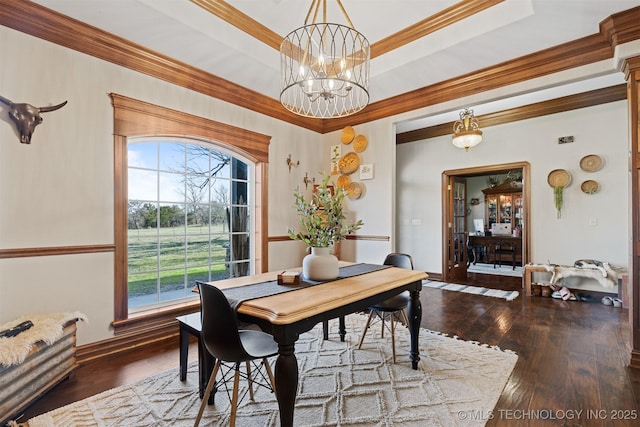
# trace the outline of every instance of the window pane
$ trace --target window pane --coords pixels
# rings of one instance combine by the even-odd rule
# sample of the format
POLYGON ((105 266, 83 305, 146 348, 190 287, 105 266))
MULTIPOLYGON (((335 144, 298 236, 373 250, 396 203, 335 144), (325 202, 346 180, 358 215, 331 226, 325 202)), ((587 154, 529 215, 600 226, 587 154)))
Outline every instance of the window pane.
POLYGON ((231 234, 231 261, 247 260, 249 257, 249 234, 231 234))
POLYGON ((185 200, 185 176, 179 174, 173 173, 159 172, 160 201, 165 202, 183 203, 185 200))
POLYGON ((158 275, 156 271, 152 273, 144 274, 130 274, 128 278, 129 308, 134 308, 158 303, 158 294, 157 289, 158 275))
POLYGON ((250 266, 249 267, 249 262, 242 262, 240 263, 232 263, 231 266, 231 277, 239 277, 248 275, 250 266))
POLYGON ((183 143, 173 142, 162 142, 159 145, 160 156, 159 154, 159 170, 164 171, 172 171, 181 173, 185 173, 185 146, 183 143))
POLYGON ((129 200, 136 200, 153 201, 157 200, 158 188, 158 177, 157 172, 130 168, 128 172, 128 196, 129 200))
POLYGON ((220 234, 212 235, 211 242, 211 262, 221 264, 227 263, 231 260, 230 249, 231 245, 230 242, 230 235, 225 233, 226 234, 220 234))
POLYGON ((163 270, 181 267, 184 269, 186 258, 186 248, 184 236, 173 237, 167 236, 162 236, 159 241, 159 249, 160 253, 159 258, 159 268, 163 270))
POLYGON ((187 147, 187 163, 186 172, 192 174, 203 174, 209 177, 210 173, 210 157, 216 151, 204 146, 190 144, 187 147))
MULTIPOLYGON (((188 281, 188 291, 192 293, 193 288, 196 287, 196 281, 208 282, 212 280, 209 279, 209 269, 207 268, 205 269, 189 269, 187 281, 188 281)), ((194 297, 196 296, 194 293, 194 297)))
POLYGON ((250 223, 249 212, 247 206, 231 206, 231 232, 243 232, 248 231, 250 223))
POLYGON ((174 236, 179 235, 183 236, 185 233, 185 218, 184 205, 174 204, 162 204, 159 209, 159 217, 158 217, 160 229, 158 233, 165 236, 168 235, 174 236))
POLYGON ((210 256, 209 251, 210 249, 208 233, 207 235, 189 235, 187 245, 187 263, 189 267, 206 266, 210 264, 210 256))
POLYGON ((158 265, 158 242, 157 237, 141 237, 129 232, 128 253, 128 268, 129 274, 133 274, 152 271, 157 271, 158 265))
POLYGON ((134 201, 130 200, 128 206, 128 229, 130 230, 129 235, 135 234, 135 237, 146 236, 150 235, 151 229, 155 229, 157 225, 157 206, 155 203, 134 201), (137 232, 133 234, 132 229, 137 232))
POLYGON ((152 169, 156 169, 158 162, 158 145, 154 143, 142 143, 138 144, 128 144, 128 167, 134 167, 152 169))
POLYGON ((231 182, 225 179, 215 179, 210 182, 210 193, 211 201, 220 204, 229 204, 230 202, 231 192, 230 188, 231 182))
POLYGON ((187 296, 185 282, 185 271, 183 267, 182 269, 178 269, 166 271, 162 271, 160 274, 160 301, 167 301, 185 298, 187 296))

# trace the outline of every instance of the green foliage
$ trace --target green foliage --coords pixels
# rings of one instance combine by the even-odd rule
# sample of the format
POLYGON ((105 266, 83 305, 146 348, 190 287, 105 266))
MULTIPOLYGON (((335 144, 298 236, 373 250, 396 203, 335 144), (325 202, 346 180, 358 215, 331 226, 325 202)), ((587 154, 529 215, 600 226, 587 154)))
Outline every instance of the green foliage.
POLYGON ((361 219, 354 223, 346 224, 346 218, 343 212, 343 202, 347 191, 334 185, 335 190, 333 196, 329 184, 330 177, 328 174, 317 188, 310 201, 305 200, 304 194, 297 189, 294 193, 295 205, 299 217, 301 228, 299 232, 289 229, 288 234, 291 239, 304 241, 309 247, 331 247, 335 242, 344 239, 346 235, 352 233, 361 228, 364 223, 361 219))
POLYGON ((557 186, 555 187, 554 188, 554 202, 557 212, 557 218, 561 218, 561 210, 563 206, 563 193, 564 187, 562 186, 557 186))

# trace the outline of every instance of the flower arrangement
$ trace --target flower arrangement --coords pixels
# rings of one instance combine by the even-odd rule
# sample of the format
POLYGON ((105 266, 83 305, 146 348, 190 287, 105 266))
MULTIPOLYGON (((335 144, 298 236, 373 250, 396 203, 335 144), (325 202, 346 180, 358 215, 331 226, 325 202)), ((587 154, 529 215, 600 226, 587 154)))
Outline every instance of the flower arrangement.
POLYGON ((309 247, 325 248, 333 246, 335 242, 344 239, 346 235, 355 232, 364 224, 362 220, 347 224, 343 209, 343 203, 346 193, 345 189, 329 185, 330 176, 328 174, 315 189, 311 200, 307 201, 298 188, 294 193, 295 205, 300 221, 301 229, 297 232, 288 228, 288 235, 291 239, 304 241, 309 247))

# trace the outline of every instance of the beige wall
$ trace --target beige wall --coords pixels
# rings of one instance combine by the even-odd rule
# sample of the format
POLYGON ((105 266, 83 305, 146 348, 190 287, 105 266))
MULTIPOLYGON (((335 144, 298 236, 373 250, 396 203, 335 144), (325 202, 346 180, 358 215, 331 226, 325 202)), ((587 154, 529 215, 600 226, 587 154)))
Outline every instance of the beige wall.
MULTIPOLYGON (((339 142, 339 132, 321 135, 40 40, 0 26, 0 96, 40 106, 70 101, 63 109, 46 114, 30 145, 20 144, 5 108, 0 108, 0 249, 113 243, 113 113, 108 93, 112 92, 272 136, 269 152, 269 236, 283 236, 296 222, 292 193, 306 174, 319 180, 319 173, 330 169, 329 147, 339 142), (289 171, 285 161, 289 154, 301 164, 289 171)), ((375 164, 375 179, 364 182, 366 189, 362 199, 348 202, 350 216, 365 221, 360 235, 389 236, 391 240, 347 241, 342 248, 345 260, 379 263, 390 250, 399 249, 414 254, 419 269, 440 272, 440 173, 445 169, 511 161, 531 160, 534 186, 533 235, 540 234, 533 243, 533 261, 568 262, 583 256, 606 258, 617 263, 626 262, 626 110, 623 102, 592 108, 586 117, 580 111, 485 129, 485 141, 467 154, 452 147, 447 137, 399 146, 396 162, 395 122, 457 108, 464 102, 480 102, 481 95, 471 100, 459 100, 354 127, 369 139, 368 149, 362 154, 363 162, 375 164), (589 197, 575 191, 584 175, 577 173, 566 197, 566 217, 557 222, 545 176, 551 168, 564 167, 576 172, 579 157, 594 152, 605 157, 605 169, 597 175, 602 181, 602 193, 589 197), (568 242, 577 242, 571 247, 590 247, 595 234, 607 243, 587 253, 572 251, 568 242), (562 149, 554 146, 557 136, 575 134, 577 142, 562 149), (588 215, 597 215, 600 226, 588 228, 584 221, 588 215), (405 227, 406 219, 421 218, 420 226, 405 227), (575 240, 556 240, 557 235, 567 235, 567 227, 575 240)), ((113 336, 109 325, 113 318, 113 253, 0 259, 0 324, 39 311, 81 311, 88 315, 89 323, 79 326, 78 341, 80 345, 113 336)), ((269 269, 277 270, 299 265, 305 248, 297 242, 276 242, 269 244, 269 269)), ((513 90, 550 85, 553 75, 539 81, 516 86, 513 90)), ((506 88, 483 95, 485 100, 506 93, 506 88)), ((593 72, 603 72, 603 64, 586 67, 593 72)), ((575 78, 577 71, 560 73, 567 78, 575 78)))
MULTIPOLYGON (((113 244, 113 111, 108 94, 112 92, 272 136, 269 152, 270 159, 269 218, 270 235, 285 235, 287 226, 295 224, 292 193, 296 185, 301 185, 305 170, 316 171, 324 152, 321 135, 229 104, 0 26, 0 50, 6 60, 0 61, 0 95, 17 102, 26 102, 39 106, 52 105, 68 99, 68 104, 60 110, 44 114, 44 123, 37 127, 30 145, 20 144, 5 107, 0 108, 0 249, 85 245, 113 244), (289 173, 285 160, 289 153, 302 164, 289 173)), ((113 253, 90 254, 9 259, 0 259, 0 324, 30 313, 45 311, 81 311, 88 315, 89 323, 79 326, 79 345, 113 336, 109 326, 113 318, 113 253)), ((302 251, 297 243, 275 244, 278 250, 270 250, 270 268, 275 269, 300 264, 302 251)))
POLYGON ((441 273, 442 244, 441 227, 441 173, 446 170, 527 161, 531 164, 531 193, 530 220, 531 262, 542 263, 572 264, 576 259, 591 258, 609 262, 616 266, 626 267, 628 262, 629 214, 628 185, 628 124, 626 100, 483 129, 484 139, 480 145, 466 152, 453 146, 448 136, 399 145, 398 150, 398 249, 413 253, 417 267, 428 271, 441 273), (567 169, 574 179, 564 192, 564 206, 561 218, 557 218, 552 188, 547 183, 547 173, 558 168, 567 169), (604 167, 598 172, 588 173, 580 169, 579 160, 587 154, 599 154, 604 160, 604 167), (602 187, 598 193, 589 196, 580 190, 581 183, 589 178, 598 181, 602 187), (557 144, 558 137, 574 135, 575 143, 557 144), (597 225, 589 225, 592 218, 597 221, 597 225))

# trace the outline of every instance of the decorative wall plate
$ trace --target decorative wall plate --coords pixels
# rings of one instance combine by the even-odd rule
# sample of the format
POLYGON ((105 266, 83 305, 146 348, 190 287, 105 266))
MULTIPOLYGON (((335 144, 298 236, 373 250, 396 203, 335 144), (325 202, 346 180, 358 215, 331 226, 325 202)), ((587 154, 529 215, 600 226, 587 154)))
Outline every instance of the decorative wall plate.
POLYGON ((353 142, 354 146, 354 151, 359 153, 364 151, 366 149, 368 141, 367 140, 366 136, 362 135, 357 135, 354 140, 353 142))
POLYGON ((347 175, 340 175, 338 178, 336 183, 337 187, 341 188, 346 189, 351 182, 351 180, 349 176, 347 175))
POLYGON ((355 133, 354 129, 350 126, 346 126, 342 131, 341 136, 341 142, 344 144, 350 144, 354 138, 355 133))
POLYGON ((585 180, 581 185, 581 191, 587 194, 592 194, 596 193, 599 189, 599 185, 596 181, 592 180, 585 180))
POLYGON ((601 157, 595 154, 591 154, 584 157, 580 160, 580 165, 581 169, 587 172, 594 172, 599 170, 602 168, 603 162, 601 157))
POLYGON ((358 170, 360 163, 360 159, 358 154, 354 152, 349 152, 341 158, 338 162, 338 166, 341 173, 347 175, 351 174, 357 170, 358 170))
POLYGON ((548 180, 547 178, 548 184, 552 187, 567 187, 571 182, 571 176, 569 172, 563 169, 557 169, 552 171, 548 175, 548 180))
POLYGON ((347 193, 349 198, 354 199, 358 199, 361 197, 362 193, 362 184, 358 182, 352 182, 348 185, 347 189, 347 193))

